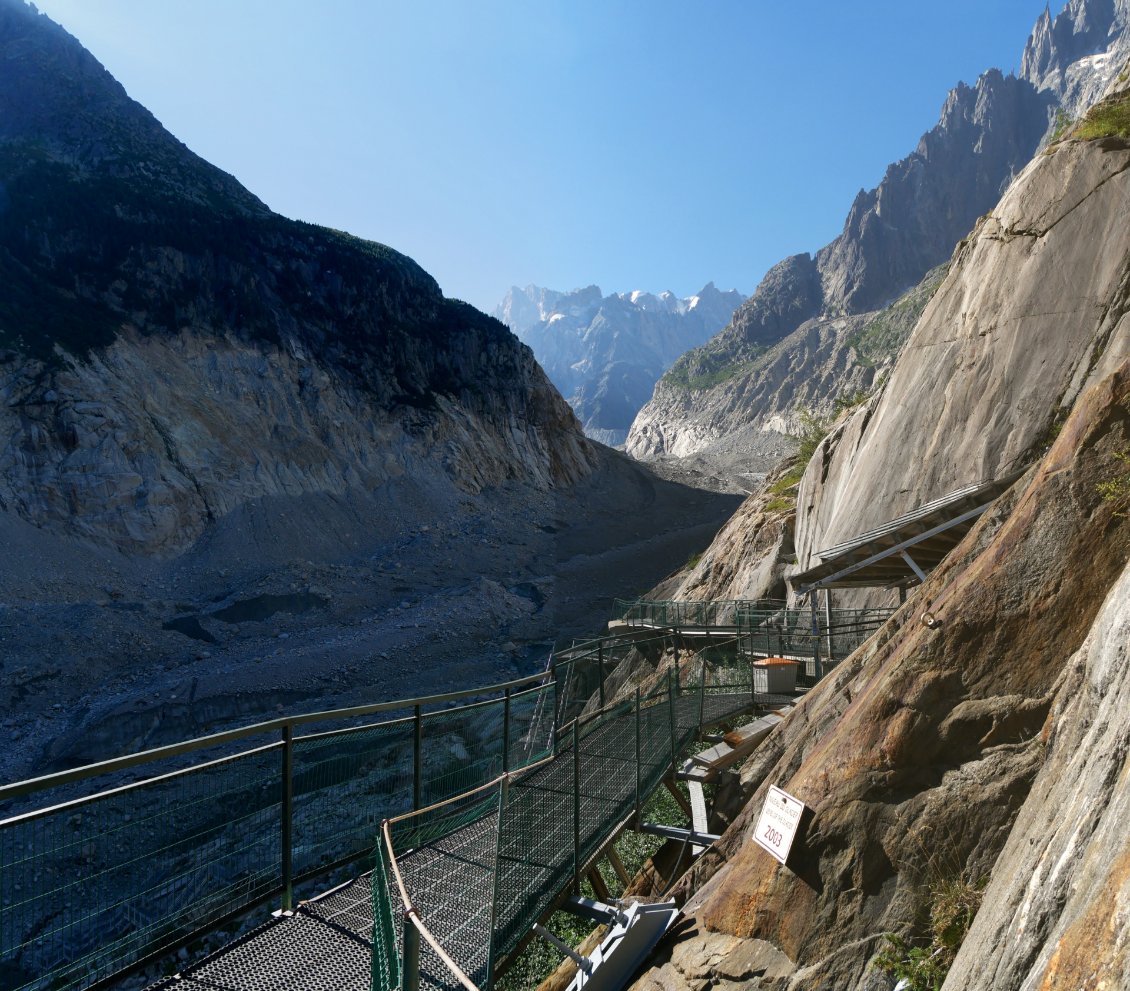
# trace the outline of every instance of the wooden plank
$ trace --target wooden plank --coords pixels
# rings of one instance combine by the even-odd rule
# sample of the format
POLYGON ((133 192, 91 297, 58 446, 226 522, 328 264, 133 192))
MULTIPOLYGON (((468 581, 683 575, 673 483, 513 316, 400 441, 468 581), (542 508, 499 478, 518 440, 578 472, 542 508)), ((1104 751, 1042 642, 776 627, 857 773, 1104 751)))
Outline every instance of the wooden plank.
POLYGON ((692 757, 691 761, 713 773, 730 766, 752 753, 785 716, 779 711, 767 715, 725 735, 723 742, 692 757))
POLYGON ((621 883, 627 888, 631 881, 631 879, 622 861, 619 857, 614 847, 609 847, 607 853, 607 857, 621 883))

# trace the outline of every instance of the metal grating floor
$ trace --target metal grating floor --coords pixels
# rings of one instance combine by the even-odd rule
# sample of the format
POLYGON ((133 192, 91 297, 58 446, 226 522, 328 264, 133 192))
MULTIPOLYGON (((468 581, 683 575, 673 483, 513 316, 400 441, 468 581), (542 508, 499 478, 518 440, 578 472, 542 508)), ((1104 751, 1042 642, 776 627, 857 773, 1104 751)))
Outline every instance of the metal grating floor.
POLYGON ((147 991, 323 991, 370 991, 372 922, 370 883, 367 875, 331 892, 317 901, 304 904, 293 915, 276 917, 209 957, 185 969, 182 973, 151 985, 147 991))
MULTIPOLYGON (((147 991, 370 991, 372 923, 370 876, 365 875, 302 905, 293 915, 277 917, 175 976, 150 985, 147 991)), ((496 856, 499 850, 498 819, 494 813, 398 859, 405 883, 423 920, 444 947, 477 983, 485 981, 491 904, 495 894, 496 856)), ((545 899, 536 886, 557 877, 572 854, 573 757, 571 749, 563 749, 557 758, 526 775, 520 782, 528 798, 527 815, 535 816, 538 828, 525 832, 517 849, 510 830, 502 837, 501 850, 507 876, 532 891, 499 891, 500 925, 527 926, 534 920, 519 918, 534 898, 545 899)), ((635 762, 627 756, 634 746, 634 722, 630 718, 612 720, 582 741, 582 849, 595 850, 605 837, 601 835, 618 823, 634 799, 635 762)), ((700 704, 705 725, 760 705, 776 702, 778 697, 709 694, 703 699, 688 694, 677 703, 676 722, 680 730, 698 724, 700 704)), ((462 991, 426 943, 421 948, 421 985, 443 991, 462 991)))

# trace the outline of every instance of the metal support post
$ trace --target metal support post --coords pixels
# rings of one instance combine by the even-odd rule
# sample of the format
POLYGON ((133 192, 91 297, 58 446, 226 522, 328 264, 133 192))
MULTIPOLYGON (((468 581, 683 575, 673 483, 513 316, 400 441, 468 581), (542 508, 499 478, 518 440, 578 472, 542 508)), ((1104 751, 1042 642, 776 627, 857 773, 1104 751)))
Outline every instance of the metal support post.
POLYGON ((536 922, 532 928, 535 933, 553 946, 561 953, 573 961, 586 976, 592 972, 593 966, 591 962, 540 924, 536 922))
POLYGON ((668 683, 669 693, 669 717, 670 739, 671 761, 671 771, 672 775, 676 772, 677 756, 677 724, 675 708, 675 695, 671 690, 671 680, 669 676, 668 683))
POLYGON ((819 620, 817 610, 817 596, 814 591, 810 596, 810 605, 811 629, 813 649, 813 668, 815 680, 819 681, 823 675, 820 654, 819 620))
POLYGON ((825 593, 824 602, 827 642, 829 663, 834 663, 836 659, 834 648, 832 621, 832 612, 831 605, 832 593, 830 588, 826 588, 825 593))
POLYGON ((503 776, 501 783, 497 819, 495 861, 491 907, 487 965, 486 989, 492 987, 496 952, 496 922, 498 914, 498 903, 501 869, 502 845, 509 786, 509 776, 503 776))
POLYGON ((642 772, 641 759, 641 692, 638 686, 635 692, 635 810, 637 825, 641 817, 641 776, 642 772))
POLYGON ((701 666, 700 686, 698 716, 698 726, 700 733, 704 722, 705 691, 707 672, 707 662, 704 654, 700 656, 701 666))
POLYGON ((420 939, 419 932, 413 922, 409 911, 405 910, 403 914, 402 925, 403 938, 402 943, 402 970, 401 991, 417 991, 419 984, 419 945, 420 939))
POLYGON ((422 708, 418 703, 414 708, 413 741, 413 811, 417 811, 422 808, 422 708))
POLYGON ((289 912, 293 906, 293 862, 292 858, 293 840, 292 832, 293 818, 293 725, 288 721, 282 728, 283 751, 282 760, 281 831, 281 853, 282 909, 289 912))
POLYGON ((504 774, 509 771, 510 737, 511 699, 511 688, 505 688, 503 719, 503 743, 502 766, 504 774))
POLYGON ((572 732, 573 752, 573 843, 574 851, 573 856, 574 894, 580 895, 580 760, 578 722, 574 719, 572 732))
POLYGON ((603 642, 601 641, 598 646, 599 707, 603 709, 605 705, 605 664, 604 657, 603 642))

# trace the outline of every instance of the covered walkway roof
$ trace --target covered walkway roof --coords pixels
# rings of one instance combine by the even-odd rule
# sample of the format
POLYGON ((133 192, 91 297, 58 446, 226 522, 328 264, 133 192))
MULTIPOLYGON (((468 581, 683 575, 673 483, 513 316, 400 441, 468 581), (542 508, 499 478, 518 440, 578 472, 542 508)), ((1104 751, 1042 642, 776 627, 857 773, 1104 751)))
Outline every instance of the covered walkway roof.
POLYGON ((851 539, 815 553, 822 562, 788 579, 800 595, 819 588, 886 587, 905 587, 920 583, 962 539, 979 517, 1019 476, 1017 472, 999 479, 970 484, 924 504, 918 508, 851 539))

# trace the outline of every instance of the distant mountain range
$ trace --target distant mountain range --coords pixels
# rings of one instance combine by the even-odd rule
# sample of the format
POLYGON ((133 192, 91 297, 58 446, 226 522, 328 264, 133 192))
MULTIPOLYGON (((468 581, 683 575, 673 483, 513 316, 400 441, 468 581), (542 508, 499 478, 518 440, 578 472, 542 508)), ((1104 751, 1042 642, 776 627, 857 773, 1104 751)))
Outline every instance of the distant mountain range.
POLYGON ((657 294, 640 291, 604 296, 595 284, 566 293, 531 285, 523 289, 513 287, 493 313, 532 349, 548 376, 574 408, 588 436, 611 445, 623 444, 634 416, 651 396, 657 380, 683 353, 704 343, 727 324, 745 297, 735 290, 720 291, 710 282, 692 297, 680 298, 668 291, 657 294))
POLYGON ((1054 19, 1048 9, 1040 16, 1026 44, 1019 75, 989 69, 973 85, 959 84, 945 98, 938 122, 907 157, 890 165, 877 188, 857 193, 839 236, 817 252, 789 257, 774 266, 724 330, 706 344, 682 357, 665 375, 632 426, 625 448, 632 456, 687 455, 731 448, 739 435, 743 446, 774 446, 796 429, 801 410, 831 413, 837 401, 867 393, 876 386, 913 325, 899 309, 898 298, 926 280, 914 296, 920 312, 931 270, 944 263, 1054 131, 1083 114, 1115 80, 1130 53, 1130 0, 1072 0, 1054 19), (889 334, 892 321, 904 330, 889 334))

